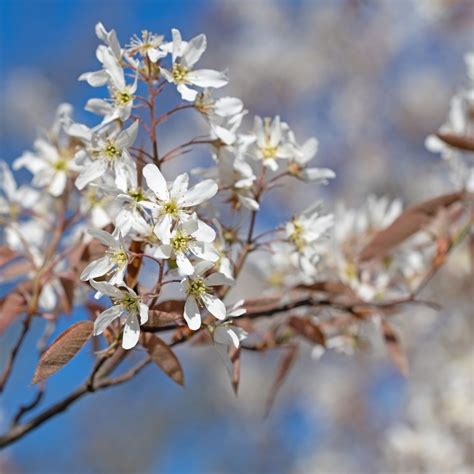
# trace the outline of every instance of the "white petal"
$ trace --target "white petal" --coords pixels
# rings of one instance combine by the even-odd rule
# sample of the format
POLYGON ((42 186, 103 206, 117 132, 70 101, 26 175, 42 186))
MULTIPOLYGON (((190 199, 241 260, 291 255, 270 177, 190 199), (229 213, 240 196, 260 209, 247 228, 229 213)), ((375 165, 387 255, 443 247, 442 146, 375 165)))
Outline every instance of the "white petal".
POLYGON ((206 276, 205 282, 206 286, 214 286, 229 285, 233 285, 234 281, 228 278, 223 274, 218 272, 214 273, 213 273, 207 277, 206 276))
POLYGON ((172 29, 171 34, 172 32, 172 62, 174 63, 181 53, 182 43, 182 39, 180 31, 176 29, 172 29))
POLYGON ((148 320, 149 315, 148 313, 149 309, 148 306, 143 303, 141 303, 139 304, 140 310, 140 323, 141 325, 145 324, 148 320))
POLYGON ((102 257, 102 258, 89 263, 83 271, 80 276, 81 280, 85 281, 99 277, 106 274, 108 272, 114 267, 114 263, 107 257, 102 257))
POLYGON ((66 173, 62 172, 56 172, 53 177, 53 178, 48 187, 49 192, 54 196, 56 197, 60 196, 63 192, 66 185, 67 180, 67 176, 66 173))
POLYGON ((123 333, 122 347, 127 350, 135 347, 138 342, 140 333, 140 325, 136 313, 129 313, 126 320, 123 333))
POLYGON ((226 310, 225 305, 220 299, 213 295, 207 294, 202 296, 202 300, 205 306, 210 313, 215 317, 220 320, 224 320, 226 316, 226 310))
POLYGON ((308 181, 319 181, 323 183, 327 183, 327 180, 335 177, 336 176, 333 170, 325 168, 308 168, 302 170, 299 175, 303 180, 308 181))
POLYGON ((214 229, 207 224, 200 220, 197 222, 198 228, 194 232, 190 232, 196 240, 209 243, 214 241, 216 237, 216 233, 214 229))
POLYGON ((85 166, 77 178, 75 182, 76 187, 81 190, 88 184, 98 178, 102 176, 105 172, 107 168, 107 164, 104 160, 98 159, 85 166))
POLYGON ((183 55, 181 60, 181 64, 185 67, 189 69, 199 60, 206 48, 207 44, 206 36, 204 34, 200 34, 189 41, 184 50, 183 55))
POLYGON ((189 244, 190 251, 198 258, 212 262, 216 262, 219 258, 218 252, 214 249, 212 245, 202 242, 193 242, 189 244))
POLYGON ((152 48, 147 51, 147 54, 150 60, 154 63, 155 63, 159 60, 167 56, 167 52, 161 50, 156 48, 152 48))
POLYGON ((177 255, 176 253, 176 261, 179 271, 180 275, 186 276, 191 275, 194 273, 194 268, 190 261, 186 256, 186 255, 182 253, 178 253, 177 255))
POLYGON ((183 174, 177 176, 172 185, 170 192, 171 197, 178 200, 185 194, 188 189, 189 177, 187 173, 183 173, 183 174))
POLYGON ((156 235, 161 241, 161 242, 165 244, 169 244, 171 236, 171 231, 172 219, 170 215, 167 214, 160 217, 155 226, 154 231, 156 235))
POLYGON ((104 116, 110 113, 113 109, 110 103, 101 99, 93 98, 88 100, 84 108, 87 111, 94 113, 94 114, 104 116))
POLYGON ((189 296, 186 300, 184 311, 184 318, 188 326, 192 330, 196 330, 200 328, 201 324, 201 317, 198 305, 194 297, 189 296))
POLYGON ((88 230, 88 233, 103 244, 111 248, 118 248, 119 246, 118 242, 117 241, 112 234, 100 229, 96 229, 92 228, 88 230))
POLYGON ((143 169, 143 175, 149 188, 154 192, 161 201, 166 201, 169 199, 169 195, 166 181, 164 177, 156 165, 152 164, 147 164, 143 169))
POLYGON ((106 327, 108 327, 114 320, 120 316, 122 310, 121 310, 120 306, 112 306, 98 315, 94 323, 94 335, 98 335, 102 334, 106 327))
POLYGON ((92 287, 102 294, 108 296, 112 298, 121 298, 123 295, 123 291, 116 287, 112 285, 105 282, 98 282, 93 280, 89 280, 92 287))
POLYGON ((178 203, 184 207, 188 207, 195 206, 209 199, 215 195, 218 191, 218 187, 216 183, 212 180, 204 180, 193 187, 187 191, 183 198, 178 203))
POLYGON ((270 128, 270 144, 272 147, 276 147, 279 143, 281 139, 281 130, 280 117, 276 116, 273 121, 270 128))
POLYGON ((88 84, 93 87, 100 87, 106 84, 109 79, 109 76, 103 68, 102 70, 91 72, 87 72, 80 75, 78 79, 80 81, 87 81, 88 84))
POLYGON ((187 74, 187 80, 193 84, 199 87, 206 87, 219 88, 224 86, 228 83, 228 79, 225 73, 213 70, 207 69, 202 69, 198 70, 192 71, 187 74))
POLYGON ((183 100, 193 102, 195 101, 198 94, 198 92, 188 87, 184 84, 180 83, 182 84, 178 84, 177 89, 181 96, 183 100))
POLYGON ((214 110, 217 115, 224 117, 235 115, 241 112, 243 108, 243 103, 240 99, 233 97, 224 97, 217 100, 214 107, 214 110))
POLYGON ((121 132, 117 137, 116 142, 116 146, 121 149, 129 147, 135 142, 139 127, 139 122, 137 119, 131 126, 121 132))

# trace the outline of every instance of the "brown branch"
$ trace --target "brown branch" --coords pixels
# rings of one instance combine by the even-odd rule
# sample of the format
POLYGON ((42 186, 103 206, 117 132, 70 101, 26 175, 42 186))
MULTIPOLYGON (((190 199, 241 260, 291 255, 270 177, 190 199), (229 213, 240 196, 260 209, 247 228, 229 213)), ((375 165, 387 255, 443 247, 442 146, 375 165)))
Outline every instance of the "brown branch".
POLYGON ((10 376, 17 356, 29 330, 31 318, 30 313, 23 322, 22 329, 18 338, 9 355, 4 369, 0 378, 0 393, 3 391, 10 376))

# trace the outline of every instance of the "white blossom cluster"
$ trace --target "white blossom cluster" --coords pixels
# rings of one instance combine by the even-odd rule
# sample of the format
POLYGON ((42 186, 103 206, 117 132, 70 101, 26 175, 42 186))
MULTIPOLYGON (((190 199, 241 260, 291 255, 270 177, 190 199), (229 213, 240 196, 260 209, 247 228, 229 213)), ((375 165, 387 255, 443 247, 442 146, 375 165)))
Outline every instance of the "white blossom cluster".
MULTIPOLYGON (((208 204, 219 195, 228 207, 227 214, 240 215, 240 220, 248 218, 253 231, 255 215, 260 209, 262 196, 284 177, 322 183, 335 176, 333 170, 309 166, 319 147, 314 137, 300 144, 289 126, 277 116, 272 119, 255 117, 253 128, 245 132, 240 129, 247 112, 239 98, 213 96, 214 92, 228 83, 226 72, 201 68, 197 65, 207 46, 206 36, 202 34, 187 41, 173 28, 169 42, 164 36, 145 31, 134 37, 126 47, 121 46, 115 32, 98 23, 95 32, 101 43, 95 52, 101 68, 78 77, 94 88, 107 87, 108 96, 89 99, 84 109, 100 117, 99 123, 92 127, 73 121, 71 105, 61 104, 51 129, 34 143, 34 150, 25 153, 13 163, 14 169, 25 168, 33 175, 31 185, 18 187, 8 166, 2 162, 0 211, 6 243, 31 262, 26 271, 33 276, 50 269, 53 273, 43 282, 40 297, 40 308, 53 311, 62 295, 59 280, 65 273, 65 255, 59 251, 52 264, 49 249, 58 213, 64 206, 63 219, 68 228, 60 244, 64 253, 67 242, 78 247, 95 241, 104 247, 104 252, 81 269, 83 302, 87 297, 88 284, 97 291, 96 298, 106 295, 113 304, 95 319, 95 335, 101 334, 119 317, 123 322, 122 344, 127 350, 139 342, 140 326, 148 322, 150 304, 163 284, 178 283, 185 299, 183 316, 190 330, 198 330, 205 320, 217 345, 238 346, 246 332, 225 321, 244 313, 242 305, 226 308, 223 298, 240 269, 237 260, 238 247, 245 248, 245 237, 239 235, 239 225, 226 223, 222 213, 208 204), (186 145, 162 156, 157 155, 156 132, 160 117, 149 118, 143 109, 160 106, 159 95, 165 87, 175 87, 181 101, 168 115, 190 107, 204 118, 208 134, 203 142, 210 146, 213 166, 193 172, 202 179, 192 184, 188 172, 170 179, 165 172, 167 162, 186 149, 186 145), (157 262, 157 284, 147 293, 140 290, 126 278, 129 265, 139 257, 157 262), (150 136, 152 151, 142 147, 138 136, 150 136), (138 241, 140 252, 130 250, 138 241), (209 314, 217 320, 210 324, 209 314)), ((319 256, 317 243, 332 224, 332 216, 322 214, 318 205, 293 218, 281 232, 285 248, 282 254, 309 276, 314 275, 319 256)))
MULTIPOLYGON (((447 122, 440 128, 439 132, 445 134, 451 134, 457 137, 465 137, 474 141, 474 52, 466 54, 464 58, 467 72, 467 84, 457 92, 452 98, 450 102, 450 108, 447 122)), ((428 150, 434 153, 440 153, 442 157, 448 165, 450 173, 450 178, 456 187, 465 189, 472 192, 474 189, 474 152, 470 151, 463 151, 448 144, 436 135, 430 135, 426 140, 426 146, 428 150)))

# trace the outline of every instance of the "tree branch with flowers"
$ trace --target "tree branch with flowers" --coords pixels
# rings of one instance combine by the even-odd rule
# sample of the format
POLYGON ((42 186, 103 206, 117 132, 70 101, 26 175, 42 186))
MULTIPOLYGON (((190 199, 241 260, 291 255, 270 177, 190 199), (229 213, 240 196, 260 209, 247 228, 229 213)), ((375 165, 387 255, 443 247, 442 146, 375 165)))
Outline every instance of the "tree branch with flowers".
POLYGON ((196 342, 213 345, 238 392, 242 351, 278 350, 283 354, 267 404, 269 409, 304 340, 313 346, 312 356, 319 359, 328 349, 349 353, 361 348, 361 328, 373 324, 386 343, 389 356, 404 374, 409 370, 405 354, 390 318, 408 304, 424 304, 436 310, 438 304, 420 299, 420 293, 445 262, 452 248, 473 241, 473 129, 474 58, 467 55, 469 85, 454 98, 449 123, 426 141, 432 151, 441 152, 456 180, 456 190, 403 209, 400 201, 369 196, 362 209, 335 208, 334 213, 325 212, 322 203, 314 203, 275 228, 258 231, 265 198, 292 179, 303 185, 326 184, 336 176, 332 170, 310 165, 319 147, 315 137, 299 143, 293 130, 279 118, 255 118, 253 128, 245 130, 243 126, 247 111, 239 98, 214 95, 228 82, 227 73, 196 67, 208 44, 204 34, 185 42, 178 30, 172 30, 170 39, 145 31, 122 49, 114 30, 107 31, 100 22, 95 29, 101 43, 95 52, 102 68, 79 77, 93 87, 107 87, 109 98, 89 100, 84 108, 101 118, 94 128, 75 122, 70 104, 60 104, 52 127, 34 142, 34 150, 14 160, 13 169, 26 168, 33 176, 30 184, 18 185, 7 163, 1 162, 0 211, 3 243, 0 249, 1 281, 10 285, 1 302, 0 333, 14 325, 22 326, 0 373, 0 393, 6 389, 34 320, 42 320, 44 330, 38 341, 38 361, 32 372, 35 395, 11 414, 11 428, 0 436, 0 448, 11 444, 70 407, 86 395, 128 382, 149 365, 155 364, 177 384, 185 383, 177 346, 196 342), (43 407, 47 381, 87 345, 91 349, 91 368, 84 382, 53 405, 43 407), (161 149, 158 130, 164 122, 178 121, 182 111, 193 111, 203 118, 204 135, 185 140, 170 150, 161 149), (198 146, 208 150, 209 166, 171 177, 167 166, 198 146), (255 268, 266 291, 260 298, 248 298, 239 285, 244 269, 255 268), (80 307, 88 318, 72 324, 52 341, 58 322, 80 307), (160 94, 166 89, 176 89, 177 104, 161 114, 160 94), (140 346, 145 356, 130 367, 130 356, 140 346), (138 146, 138 136, 147 136, 147 146, 138 146))

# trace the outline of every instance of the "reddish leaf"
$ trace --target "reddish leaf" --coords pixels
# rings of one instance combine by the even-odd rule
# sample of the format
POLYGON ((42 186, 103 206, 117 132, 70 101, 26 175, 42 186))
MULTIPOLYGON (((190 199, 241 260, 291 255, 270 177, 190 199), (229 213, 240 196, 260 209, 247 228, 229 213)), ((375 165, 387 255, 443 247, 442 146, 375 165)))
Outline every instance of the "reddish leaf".
POLYGON ((4 300, 0 310, 0 336, 5 331, 16 318, 20 314, 26 309, 25 302, 24 298, 19 294, 14 292, 7 295, 4 300))
POLYGON ((463 197, 463 193, 453 193, 428 200, 408 208, 389 226, 376 234, 362 251, 360 255, 360 261, 366 261, 375 258, 381 258, 395 247, 430 223, 440 209, 447 207, 458 201, 463 197))
POLYGON ((180 322, 183 318, 184 306, 185 302, 181 300, 168 300, 155 305, 149 309, 149 319, 145 326, 148 328, 157 328, 180 322))
POLYGON ((408 363, 407 359, 400 342, 398 337, 393 327, 386 321, 382 320, 381 328, 388 353, 392 361, 402 375, 407 376, 409 372, 408 363))
POLYGON ((150 309, 168 313, 173 313, 178 315, 182 315, 184 310, 185 301, 181 300, 168 300, 159 303, 155 305, 150 309))
POLYGON ((299 334, 307 339, 312 342, 324 346, 325 344, 325 335, 318 326, 314 324, 311 320, 307 318, 291 317, 289 321, 289 325, 299 334))
POLYGON ((7 246, 3 245, 1 246, 0 247, 0 266, 4 265, 14 259, 17 255, 18 254, 7 246))
POLYGON ((266 409, 265 416, 268 416, 273 405, 277 394, 284 381, 288 374, 296 358, 298 351, 298 346, 294 345, 295 346, 290 346, 281 359, 278 367, 276 377, 271 389, 268 397, 266 403, 266 409))
MULTIPOLYGON (((127 268, 127 274, 126 278, 127 284, 130 288, 134 288, 138 281, 141 265, 142 257, 135 257, 129 264, 127 268)), ((143 243, 138 241, 132 241, 130 245, 130 251, 136 253, 141 253, 142 251, 143 243)))
POLYGON ((59 279, 61 283, 63 290, 63 294, 61 298, 61 302, 63 309, 66 314, 70 314, 72 312, 74 301, 74 294, 75 284, 74 280, 64 277, 60 277, 59 279))
POLYGON ((444 142, 450 146, 456 148, 466 151, 474 152, 474 140, 471 138, 465 136, 461 136, 449 133, 436 133, 437 137, 444 142))
POLYGON ((233 368, 231 379, 232 386, 234 391, 235 395, 237 395, 240 382, 240 375, 241 361, 240 363, 241 347, 237 348, 231 348, 231 352, 230 357, 232 364, 232 370, 233 368))
POLYGON ((43 354, 36 369, 32 383, 35 384, 45 380, 64 366, 79 352, 92 335, 94 324, 90 321, 82 321, 73 325, 60 335, 48 348, 43 354))
POLYGON ((272 311, 278 307, 281 301, 281 297, 268 297, 264 298, 260 298, 251 300, 246 300, 244 306, 246 310, 246 315, 252 315, 257 313, 266 312, 272 311))
POLYGON ((23 276, 27 273, 35 269, 32 263, 26 260, 19 260, 13 263, 2 269, 2 277, 5 279, 11 279, 15 278, 19 276, 23 276))
POLYGON ((157 328, 166 326, 180 322, 182 319, 182 315, 156 310, 149 310, 148 314, 149 318, 148 321, 144 327, 149 328, 157 328))
POLYGON ((309 285, 304 285, 302 284, 297 286, 298 289, 313 291, 318 291, 327 293, 332 294, 348 294, 352 296, 354 294, 352 289, 344 284, 340 282, 334 281, 324 281, 322 282, 317 282, 313 284, 309 285))
POLYGON ((184 374, 180 363, 173 351, 165 342, 155 335, 147 333, 142 333, 141 338, 141 343, 155 363, 173 380, 180 385, 184 385, 184 374))

